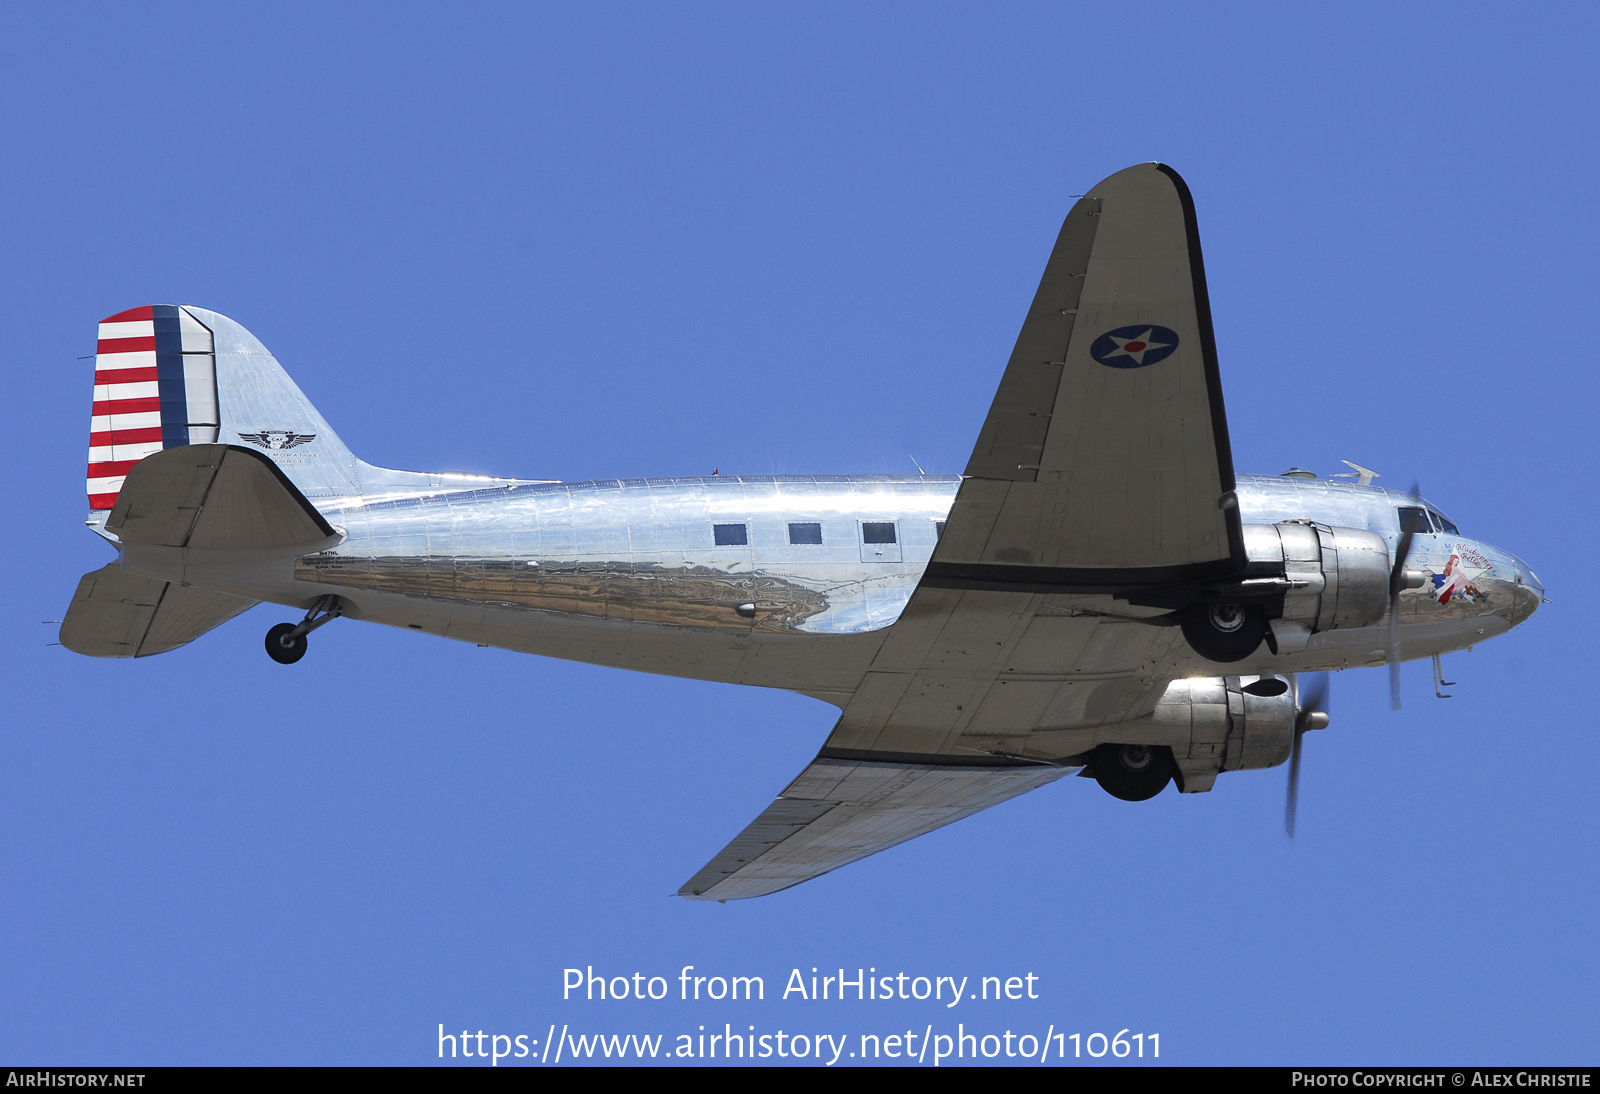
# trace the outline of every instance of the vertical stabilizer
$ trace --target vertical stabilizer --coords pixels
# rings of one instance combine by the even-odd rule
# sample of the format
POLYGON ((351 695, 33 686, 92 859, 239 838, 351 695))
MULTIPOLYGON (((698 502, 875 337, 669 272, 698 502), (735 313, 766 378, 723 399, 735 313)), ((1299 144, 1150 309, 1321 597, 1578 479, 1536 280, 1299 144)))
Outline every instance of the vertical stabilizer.
POLYGON ((271 354, 248 330, 219 313, 186 306, 153 304, 112 315, 99 324, 87 480, 91 524, 99 525, 114 506, 128 472, 140 460, 162 450, 194 444, 229 443, 260 449, 308 499, 360 494, 360 465, 271 354))
POLYGON ((367 500, 411 496, 527 481, 457 473, 420 473, 380 468, 358 461, 269 351, 244 327, 217 312, 190 306, 156 305, 125 310, 100 322, 87 479, 91 527, 102 531, 131 467, 152 454, 180 446, 217 443, 242 446, 265 455, 312 504, 367 495, 367 500))
POLYGON ((217 385, 221 423, 217 442, 249 446, 264 453, 308 499, 357 495, 362 493, 358 461, 269 351, 246 328, 216 312, 186 306, 187 311, 210 330, 214 338, 217 385))

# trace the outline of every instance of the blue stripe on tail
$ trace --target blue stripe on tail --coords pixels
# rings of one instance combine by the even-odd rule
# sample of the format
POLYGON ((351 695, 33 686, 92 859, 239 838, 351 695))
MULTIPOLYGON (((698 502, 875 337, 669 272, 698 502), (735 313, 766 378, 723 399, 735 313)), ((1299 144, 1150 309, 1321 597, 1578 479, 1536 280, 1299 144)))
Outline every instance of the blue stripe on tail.
POLYGON ((178 306, 157 304, 153 309, 153 316, 163 449, 189 444, 188 402, 185 380, 181 332, 178 306))

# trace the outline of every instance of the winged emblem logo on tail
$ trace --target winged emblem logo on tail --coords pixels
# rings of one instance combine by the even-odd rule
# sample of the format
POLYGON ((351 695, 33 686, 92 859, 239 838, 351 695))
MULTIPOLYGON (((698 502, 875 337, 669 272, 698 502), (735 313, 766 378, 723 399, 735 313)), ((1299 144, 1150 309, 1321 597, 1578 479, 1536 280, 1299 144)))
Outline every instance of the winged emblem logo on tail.
POLYGON ((282 450, 294 448, 315 439, 316 434, 299 434, 291 431, 279 430, 265 430, 258 433, 239 433, 240 439, 268 450, 282 450))

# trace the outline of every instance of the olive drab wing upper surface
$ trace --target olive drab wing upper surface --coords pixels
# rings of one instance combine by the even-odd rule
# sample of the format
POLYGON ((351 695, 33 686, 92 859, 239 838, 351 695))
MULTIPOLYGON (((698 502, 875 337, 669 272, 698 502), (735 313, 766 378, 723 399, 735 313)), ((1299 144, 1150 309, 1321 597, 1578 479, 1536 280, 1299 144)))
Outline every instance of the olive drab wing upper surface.
MULTIPOLYGON (((930 577, 995 579, 998 566, 1049 568, 1051 582, 1091 585, 1190 580, 1229 571, 1244 561, 1237 512, 1232 506, 1233 471, 1193 205, 1182 179, 1160 164, 1142 164, 1114 174, 1075 204, 1062 229, 971 460, 930 577)), ((1009 578, 1046 577, 1023 570, 1009 578)))
POLYGON ((1058 727, 1122 723, 1150 715, 1166 689, 1175 629, 1105 617, 1105 587, 1194 580, 1239 569, 1244 550, 1193 210, 1185 185, 1171 170, 1150 163, 1119 172, 1076 204, 1062 229, 928 569, 817 758, 764 812, 679 891, 696 900, 740 899, 780 890, 1082 769, 1058 727), (1060 594, 1096 589, 1081 613, 1060 594))

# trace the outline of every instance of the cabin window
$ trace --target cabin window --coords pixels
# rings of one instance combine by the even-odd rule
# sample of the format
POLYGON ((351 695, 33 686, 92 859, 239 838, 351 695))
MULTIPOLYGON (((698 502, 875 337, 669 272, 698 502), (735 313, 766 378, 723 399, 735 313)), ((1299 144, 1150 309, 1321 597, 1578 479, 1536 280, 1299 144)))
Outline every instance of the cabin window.
POLYGON ((946 523, 945 521, 935 521, 934 524, 936 540, 940 539, 945 529, 946 523))
POLYGON ((743 546, 748 545, 747 524, 714 524, 714 542, 716 546, 743 546))
POLYGON ((1434 529, 1429 518, 1427 510, 1419 507, 1399 507, 1400 528, 1403 533, 1408 531, 1416 533, 1432 533, 1434 529))
POLYGON ((791 545, 820 545, 822 541, 821 527, 820 523, 811 522, 789 523, 789 541, 791 545))
POLYGON ((867 544, 892 544, 897 542, 896 535, 896 525, 892 522, 863 522, 861 526, 863 542, 867 544))

